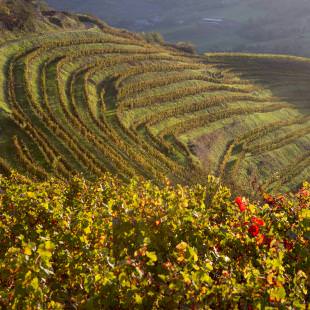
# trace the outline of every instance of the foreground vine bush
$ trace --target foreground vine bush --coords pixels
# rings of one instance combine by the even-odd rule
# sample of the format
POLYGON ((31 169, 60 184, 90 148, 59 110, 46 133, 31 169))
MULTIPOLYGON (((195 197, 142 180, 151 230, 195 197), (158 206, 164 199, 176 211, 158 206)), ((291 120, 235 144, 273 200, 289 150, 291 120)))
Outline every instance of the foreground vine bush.
POLYGON ((210 177, 206 186, 197 185, 192 187, 170 186, 159 188, 151 183, 136 179, 126 185, 107 174, 95 183, 88 183, 81 178, 75 177, 67 183, 53 179, 38 184, 14 173, 8 178, 0 177, 0 308, 21 309, 112 309, 155 309, 159 308, 172 309, 253 309, 274 308, 307 309, 309 258, 310 185, 306 183, 298 193, 279 196, 265 195, 265 203, 253 204, 243 197, 232 197, 228 189, 220 185, 217 179, 210 177))

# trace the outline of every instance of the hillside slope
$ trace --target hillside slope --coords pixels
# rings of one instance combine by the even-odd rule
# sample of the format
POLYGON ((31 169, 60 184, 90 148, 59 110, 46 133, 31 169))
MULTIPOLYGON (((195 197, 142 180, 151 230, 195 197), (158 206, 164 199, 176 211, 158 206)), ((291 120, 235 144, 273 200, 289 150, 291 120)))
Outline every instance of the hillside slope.
POLYGON ((66 177, 79 172, 90 180, 107 171, 117 174, 124 179, 139 175, 160 183, 167 177, 175 183, 189 184, 204 183, 209 173, 220 176, 236 190, 251 193, 268 190, 285 190, 295 188, 310 177, 309 159, 310 141, 309 98, 310 59, 281 56, 236 55, 226 54, 191 55, 169 46, 148 43, 139 35, 109 27, 97 20, 86 16, 75 16, 79 24, 78 29, 60 27, 47 31, 44 35, 30 34, 0 46, 0 165, 2 173, 13 168, 23 173, 43 179, 51 175, 66 177))
POLYGON ((57 11, 48 7, 44 1, 38 0, 16 0, 12 1, 8 0, 0 0, 0 43, 4 44, 6 41, 36 34, 44 34, 49 32, 75 30, 79 29, 81 30, 96 27, 102 28, 107 26, 106 24, 94 18, 86 16, 82 14, 74 14, 66 12, 57 11))

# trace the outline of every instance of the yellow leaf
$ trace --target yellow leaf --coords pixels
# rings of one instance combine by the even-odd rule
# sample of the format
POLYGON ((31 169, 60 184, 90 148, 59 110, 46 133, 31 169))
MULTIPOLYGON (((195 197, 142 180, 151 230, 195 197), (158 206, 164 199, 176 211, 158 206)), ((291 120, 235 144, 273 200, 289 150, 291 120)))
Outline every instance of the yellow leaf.
POLYGON ((181 272, 181 273, 183 277, 183 281, 187 284, 189 284, 187 285, 191 284, 191 278, 189 274, 185 272, 181 272))
POLYGON ((267 280, 268 284, 273 284, 273 280, 274 276, 273 273, 269 273, 267 277, 267 280))
POLYGON ((32 192, 27 192, 27 197, 30 198, 34 198, 35 196, 36 195, 32 192))
POLYGON ((24 254, 30 256, 32 253, 32 251, 30 247, 26 246, 24 249, 24 254))
POLYGON ((25 281, 29 281, 30 280, 32 276, 32 272, 29 270, 26 274, 24 278, 25 278, 25 281))
POLYGON ((89 226, 85 228, 84 231, 85 234, 90 234, 91 232, 91 230, 89 226))
POLYGON ((135 300, 137 304, 142 304, 143 299, 139 294, 135 294, 135 300))
POLYGON ((202 295, 206 294, 206 293, 208 290, 208 288, 204 286, 203 288, 202 286, 201 293, 202 295))
POLYGON ((49 206, 49 204, 45 202, 46 203, 42 203, 42 207, 47 210, 48 210, 49 206))
POLYGON ((193 267, 196 271, 200 270, 200 267, 198 265, 194 264, 193 267))
POLYGON ((259 245, 263 244, 265 239, 264 240, 264 235, 263 234, 259 234, 256 239, 257 246, 258 245, 259 245))
POLYGON ((51 251, 55 248, 55 246, 52 242, 48 240, 48 242, 47 240, 44 244, 46 250, 51 251))
POLYGON ((34 278, 33 278, 30 284, 33 288, 33 289, 37 290, 39 287, 39 281, 37 277, 36 277, 34 278))
POLYGON ((80 241, 84 243, 88 243, 88 240, 86 236, 84 235, 83 235, 79 237, 80 241))
POLYGON ((99 244, 102 245, 105 243, 106 237, 103 235, 102 235, 99 240, 99 244))
POLYGON ((189 245, 185 242, 183 241, 177 245, 176 248, 177 250, 184 251, 187 247, 189 245))
POLYGON ((146 255, 152 262, 156 262, 157 260, 157 256, 155 252, 152 252, 146 251, 146 255))

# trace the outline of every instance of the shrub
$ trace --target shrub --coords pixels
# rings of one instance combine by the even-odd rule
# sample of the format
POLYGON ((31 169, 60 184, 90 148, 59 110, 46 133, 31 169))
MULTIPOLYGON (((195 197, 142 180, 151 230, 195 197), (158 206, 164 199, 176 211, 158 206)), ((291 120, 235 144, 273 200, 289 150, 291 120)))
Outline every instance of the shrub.
POLYGON ((190 42, 177 42, 177 43, 173 45, 176 48, 184 52, 192 54, 196 54, 197 52, 196 53, 196 48, 194 44, 190 42))
POLYGON ((164 38, 161 33, 157 32, 144 32, 143 31, 142 36, 148 43, 153 43, 164 44, 164 38))
POLYGON ((242 196, 233 201, 229 190, 221 185, 215 177, 209 177, 207 186, 196 185, 192 187, 170 186, 169 182, 162 188, 136 178, 127 185, 107 174, 95 183, 89 183, 78 177, 74 177, 67 183, 54 179, 44 182, 34 182, 14 173, 8 178, 0 177, 0 233, 1 237, 0 260, 0 307, 14 309, 61 309, 65 308, 106 309, 110 308, 125 309, 177 308, 190 309, 204 308, 215 309, 240 308, 245 309, 271 307, 306 309, 308 284, 307 273, 309 266, 309 217, 310 188, 307 182, 298 193, 279 196, 265 195, 265 203, 253 204, 242 196))

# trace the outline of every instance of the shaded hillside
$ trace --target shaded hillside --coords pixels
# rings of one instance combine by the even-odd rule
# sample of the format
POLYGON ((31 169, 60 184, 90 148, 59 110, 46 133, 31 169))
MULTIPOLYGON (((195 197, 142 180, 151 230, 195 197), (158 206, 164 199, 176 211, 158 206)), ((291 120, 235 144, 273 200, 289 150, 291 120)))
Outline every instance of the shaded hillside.
POLYGON ((136 31, 160 31, 168 41, 191 41, 197 46, 199 51, 243 51, 277 53, 310 56, 310 2, 306 0, 232 0, 228 1, 200 0, 182 1, 168 0, 150 1, 138 0, 121 0, 117 1, 97 0, 86 1, 74 0, 48 0, 49 4, 61 9, 92 13, 104 19, 112 25, 136 31))

